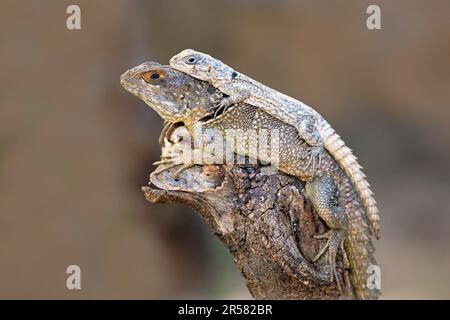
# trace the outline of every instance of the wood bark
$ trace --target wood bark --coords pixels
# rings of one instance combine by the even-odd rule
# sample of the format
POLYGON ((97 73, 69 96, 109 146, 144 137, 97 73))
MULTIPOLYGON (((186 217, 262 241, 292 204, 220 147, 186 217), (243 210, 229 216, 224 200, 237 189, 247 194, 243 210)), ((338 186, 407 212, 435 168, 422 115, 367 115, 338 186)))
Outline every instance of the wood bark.
POLYGON ((157 174, 153 173, 149 176, 152 187, 147 186, 142 188, 147 200, 153 203, 182 203, 194 209, 209 226, 231 253, 252 296, 257 299, 348 299, 354 297, 347 270, 342 271, 342 255, 338 254, 338 271, 343 291, 339 292, 335 281, 330 281, 326 252, 316 263, 310 262, 327 240, 317 240, 312 236, 325 232, 327 228, 314 212, 304 193, 304 183, 293 177, 279 172, 271 175, 263 174, 260 166, 218 165, 206 165, 193 167, 181 173, 177 179, 173 179, 173 169, 157 174))

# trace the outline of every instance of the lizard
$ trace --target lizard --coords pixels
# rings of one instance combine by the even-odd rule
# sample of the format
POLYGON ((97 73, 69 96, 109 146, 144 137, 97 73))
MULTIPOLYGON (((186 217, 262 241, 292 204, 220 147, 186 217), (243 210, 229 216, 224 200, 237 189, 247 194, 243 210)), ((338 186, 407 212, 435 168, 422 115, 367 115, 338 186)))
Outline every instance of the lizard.
POLYGON ((302 102, 275 90, 235 70, 221 61, 207 54, 190 49, 186 49, 171 58, 169 63, 171 67, 203 81, 207 81, 227 95, 218 105, 221 109, 240 102, 245 102, 260 108, 279 120, 296 128, 300 137, 311 146, 310 159, 306 165, 312 164, 314 170, 316 157, 320 165, 323 149, 327 150, 336 160, 352 182, 367 214, 371 231, 374 236, 379 240, 380 226, 379 211, 372 191, 360 164, 349 148, 331 126, 316 110, 302 102))
MULTIPOLYGON (((283 122, 254 106, 243 102, 234 104, 221 114, 217 114, 217 101, 223 98, 223 94, 206 82, 198 80, 174 69, 154 62, 147 62, 129 70, 121 76, 121 84, 129 92, 139 97, 169 123, 183 122, 192 135, 198 134, 195 128, 199 122, 204 129, 214 129, 225 135, 226 130, 232 129, 251 130, 279 130, 279 141, 280 158, 278 164, 278 170, 295 176, 305 182, 305 191, 319 217, 328 225, 329 229, 325 234, 317 235, 317 238, 328 238, 326 245, 321 248, 313 261, 317 261, 328 249, 328 259, 331 281, 336 280, 339 289, 340 286, 336 271, 336 256, 339 249, 343 256, 344 267, 349 267, 356 296, 361 299, 378 298, 378 290, 370 290, 365 286, 366 272, 369 266, 376 263, 368 222, 355 189, 348 176, 329 152, 325 151, 317 171, 306 165, 309 155, 308 145, 298 134, 296 128, 283 122)), ((181 164, 174 159, 165 159, 158 163, 168 164, 162 170, 181 164)), ((182 165, 183 170, 191 164, 182 165)), ((233 149, 236 153, 243 150, 233 149)), ((271 159, 259 159, 267 162, 271 159)))

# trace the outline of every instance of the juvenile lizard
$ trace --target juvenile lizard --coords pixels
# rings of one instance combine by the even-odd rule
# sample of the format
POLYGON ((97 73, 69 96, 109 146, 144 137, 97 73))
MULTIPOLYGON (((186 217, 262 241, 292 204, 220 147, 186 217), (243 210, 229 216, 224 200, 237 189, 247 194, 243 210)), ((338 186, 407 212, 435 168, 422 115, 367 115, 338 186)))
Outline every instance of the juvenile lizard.
POLYGON ((316 111, 304 103, 266 86, 247 76, 237 72, 221 61, 206 54, 189 49, 185 49, 170 60, 171 67, 203 81, 207 81, 228 96, 220 101, 219 107, 224 108, 239 102, 245 102, 259 108, 285 123, 295 127, 300 137, 311 146, 309 161, 305 165, 309 166, 312 162, 313 172, 316 165, 316 157, 319 167, 324 148, 332 155, 351 180, 359 196, 368 217, 371 230, 375 237, 379 240, 380 222, 379 213, 375 199, 361 167, 357 161, 350 148, 346 146, 344 142, 327 121, 316 111))
MULTIPOLYGON (((187 75, 157 63, 149 62, 136 67, 124 73, 121 77, 121 83, 125 89, 139 97, 162 116, 168 123, 183 122, 192 135, 198 134, 195 129, 196 124, 201 123, 204 129, 216 129, 223 135, 230 129, 238 129, 246 131, 257 130, 278 130, 280 139, 279 144, 280 156, 278 166, 279 170, 295 176, 306 182, 306 192, 316 211, 331 229, 325 234, 318 237, 329 237, 327 245, 322 248, 314 260, 318 260, 328 247, 328 258, 331 278, 336 280, 339 287, 339 280, 336 275, 335 260, 339 247, 345 258, 347 254, 352 281, 357 297, 361 299, 377 298, 378 290, 371 290, 365 287, 368 266, 376 263, 373 255, 374 251, 365 214, 361 206, 357 195, 347 175, 329 153, 325 151, 319 168, 315 170, 305 165, 308 161, 308 145, 299 136, 295 128, 273 117, 267 113, 249 104, 241 103, 232 106, 219 116, 215 114, 217 102, 223 98, 221 94, 205 82, 197 80, 187 75)), ((171 162, 177 163, 176 159, 168 160, 167 168, 171 166, 171 162)), ((243 156, 248 155, 246 147, 243 156)), ((243 150, 233 149, 237 153, 243 150)), ((267 161, 271 158, 259 160, 267 161)))

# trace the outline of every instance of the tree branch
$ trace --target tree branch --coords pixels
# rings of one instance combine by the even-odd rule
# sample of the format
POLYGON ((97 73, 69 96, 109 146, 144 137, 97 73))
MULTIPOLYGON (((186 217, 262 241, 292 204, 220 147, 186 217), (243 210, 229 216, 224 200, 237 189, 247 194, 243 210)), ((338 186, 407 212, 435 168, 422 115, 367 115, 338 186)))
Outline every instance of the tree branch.
POLYGON ((150 176, 150 182, 161 190, 148 187, 142 188, 148 201, 155 203, 183 203, 197 211, 232 254, 252 296, 257 299, 325 299, 354 298, 347 271, 342 272, 342 259, 338 257, 338 272, 342 280, 343 294, 339 293, 335 282, 331 283, 329 274, 326 254, 314 264, 310 262, 326 240, 316 240, 313 235, 325 232, 327 228, 314 212, 304 195, 304 184, 296 178, 280 173, 269 175, 262 174, 258 166, 205 165, 193 167, 182 172, 177 180, 173 178, 173 170, 167 170, 157 174, 153 172, 150 176))

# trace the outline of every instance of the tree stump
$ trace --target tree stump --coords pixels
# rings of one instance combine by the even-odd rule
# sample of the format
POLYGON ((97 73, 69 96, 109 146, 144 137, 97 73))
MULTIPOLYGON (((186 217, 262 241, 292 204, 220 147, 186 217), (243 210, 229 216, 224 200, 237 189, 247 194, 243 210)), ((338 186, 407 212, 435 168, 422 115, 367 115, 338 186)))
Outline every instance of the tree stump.
POLYGON ((339 292, 335 281, 331 281, 327 261, 327 252, 315 263, 311 262, 315 255, 327 240, 317 240, 312 236, 325 232, 327 227, 314 212, 304 193, 304 183, 294 177, 279 172, 271 175, 263 174, 259 165, 197 165, 182 172, 177 179, 172 178, 176 168, 150 174, 150 183, 158 188, 142 187, 146 199, 152 203, 183 203, 197 211, 200 216, 210 227, 232 254, 252 296, 257 299, 353 299, 354 295, 348 272, 342 268, 342 255, 338 254, 337 269, 343 293, 339 292))

